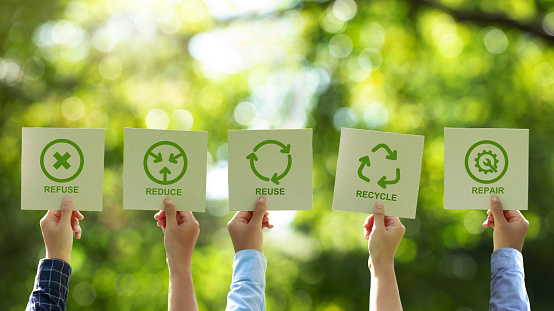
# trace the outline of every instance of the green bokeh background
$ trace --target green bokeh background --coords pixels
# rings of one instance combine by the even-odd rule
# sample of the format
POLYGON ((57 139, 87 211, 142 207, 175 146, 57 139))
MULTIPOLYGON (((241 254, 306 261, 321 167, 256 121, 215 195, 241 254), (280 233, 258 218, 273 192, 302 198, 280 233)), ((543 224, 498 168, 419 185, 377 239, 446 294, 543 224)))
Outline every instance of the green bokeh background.
POLYGON ((362 235, 363 215, 331 211, 340 128, 347 127, 426 135, 417 216, 416 220, 402 220, 408 229, 397 253, 396 271, 405 310, 484 310, 488 309, 492 231, 480 228, 486 212, 443 210, 443 127, 501 127, 530 129, 529 211, 523 213, 530 223, 524 251, 527 287, 533 310, 552 310, 554 213, 551 202, 554 177, 554 2, 546 0, 491 0, 260 1, 213 0, 121 1, 3 0, 0 4, 0 222, 1 310, 23 310, 31 290, 38 260, 45 255, 39 224, 42 212, 20 211, 21 127, 106 128, 104 212, 85 212, 83 239, 74 243, 68 310, 161 310, 167 307, 168 276, 162 235, 150 212, 122 210, 123 127, 209 131, 208 205, 206 213, 196 213, 202 229, 193 258, 193 276, 200 310, 223 310, 231 279, 233 252, 225 224, 233 215, 227 212, 226 187, 227 129, 314 128, 314 211, 272 213, 277 227, 265 236, 265 253, 268 260, 266 299, 268 310, 315 310, 319 311, 368 310, 369 280, 366 243, 362 235))

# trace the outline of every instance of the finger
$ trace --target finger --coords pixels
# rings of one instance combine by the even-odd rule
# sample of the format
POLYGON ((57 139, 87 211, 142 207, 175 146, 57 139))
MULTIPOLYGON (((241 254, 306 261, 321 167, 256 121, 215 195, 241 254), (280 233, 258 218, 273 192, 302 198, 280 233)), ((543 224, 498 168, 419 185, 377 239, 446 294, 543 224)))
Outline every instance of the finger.
POLYGON ((524 220, 525 218, 519 210, 505 210, 504 213, 504 215, 508 222, 510 223, 515 221, 524 220))
POLYGON ((73 207, 71 198, 67 197, 64 197, 62 201, 61 210, 60 223, 66 223, 71 224, 71 220, 73 207))
POLYGON ((166 226, 166 220, 165 218, 163 219, 158 221, 157 224, 158 227, 165 228, 166 226))
POLYGON ((156 220, 160 220, 165 218, 165 211, 163 210, 161 210, 155 214, 154 217, 156 220))
POLYGON ((487 210, 487 215, 492 216, 492 212, 489 208, 489 210, 487 210))
POLYGON ((383 204, 380 200, 375 203, 374 210, 374 227, 379 229, 384 229, 385 227, 385 213, 384 209, 383 204))
POLYGON ((365 240, 369 239, 369 234, 370 236, 373 227, 374 221, 374 215, 369 215, 371 216, 368 216, 364 224, 364 237, 367 239, 365 240))
POLYGON ((398 217, 386 216, 385 215, 384 222, 384 223, 386 227, 400 225, 401 223, 398 217))
POLYGON ((268 220, 267 222, 263 222, 262 224, 262 228, 268 228, 270 229, 274 227, 273 223, 272 225, 268 220))
POLYGON ((230 223, 234 222, 247 223, 249 222, 252 217, 253 213, 252 211, 238 211, 231 220, 230 223))
POLYGON ((75 237, 80 240, 82 232, 80 225, 79 227, 79 221, 76 217, 72 217, 71 220, 71 224, 72 228, 75 233, 75 237))
POLYGON ((494 221, 497 223, 503 224, 507 223, 507 222, 504 216, 502 205, 500 202, 499 198, 497 196, 493 195, 490 199, 490 205, 493 217, 494 217, 494 221))
POLYGON ((81 214, 80 211, 75 210, 72 212, 72 216, 77 218, 78 220, 82 220, 84 219, 84 215, 81 214))
POLYGON ((185 221, 186 223, 185 212, 183 211, 177 211, 176 218, 178 226, 179 225, 183 224, 185 221))
POLYGON ((176 207, 172 200, 168 198, 164 200, 165 211, 166 221, 166 226, 168 227, 172 227, 176 225, 177 225, 176 215, 177 215, 176 207))
POLYGON ((190 221, 195 218, 194 217, 191 211, 180 211, 179 213, 178 211, 177 223, 180 225, 190 221))
POLYGON ((43 217, 50 219, 54 219, 59 222, 61 214, 61 210, 49 210, 45 216, 43 217))
POLYGON ((363 226, 364 228, 368 228, 373 227, 374 216, 373 214, 367 217, 363 226))
POLYGON ((72 229, 74 232, 78 232, 80 229, 79 225, 79 221, 76 217, 72 217, 71 220, 71 225, 72 229))
POLYGON ((260 225, 261 225, 266 211, 266 205, 267 201, 265 197, 261 196, 256 202, 256 206, 255 204, 253 215, 251 220, 249 224, 260 225))
POLYGON ((484 221, 483 226, 483 227, 487 228, 489 227, 493 227, 494 229, 494 221, 491 221, 487 219, 487 220, 484 221))

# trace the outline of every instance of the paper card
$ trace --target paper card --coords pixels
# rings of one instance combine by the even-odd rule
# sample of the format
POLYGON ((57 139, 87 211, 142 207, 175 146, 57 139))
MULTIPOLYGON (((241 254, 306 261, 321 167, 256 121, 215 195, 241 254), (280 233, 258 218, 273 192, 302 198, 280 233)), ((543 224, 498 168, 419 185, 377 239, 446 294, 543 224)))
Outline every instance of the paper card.
POLYGON ((258 197, 265 196, 268 201, 268 210, 312 210, 312 129, 295 129, 293 130, 248 130, 228 131, 228 150, 229 207, 231 211, 252 211, 258 197))
POLYGON ((73 209, 83 211, 102 211, 102 205, 104 162, 104 129, 71 129, 49 128, 22 128, 22 175, 21 210, 60 210, 63 197, 67 196, 72 198, 73 209))
POLYGON ((341 132, 333 202, 333 210, 366 213, 372 213, 375 202, 379 200, 383 202, 387 216, 415 218, 421 170, 424 137, 419 135, 411 135, 364 130, 343 128, 341 132))
POLYGON ((485 210, 490 208, 490 196, 494 194, 500 198, 504 209, 515 210, 528 210, 528 170, 529 148, 529 129, 474 129, 444 128, 444 203, 446 209, 481 209, 485 210))
POLYGON ((129 210, 160 210, 164 209, 163 199, 171 198, 179 211, 205 212, 206 203, 207 146, 208 132, 138 129, 124 128, 124 187, 123 208, 129 210))

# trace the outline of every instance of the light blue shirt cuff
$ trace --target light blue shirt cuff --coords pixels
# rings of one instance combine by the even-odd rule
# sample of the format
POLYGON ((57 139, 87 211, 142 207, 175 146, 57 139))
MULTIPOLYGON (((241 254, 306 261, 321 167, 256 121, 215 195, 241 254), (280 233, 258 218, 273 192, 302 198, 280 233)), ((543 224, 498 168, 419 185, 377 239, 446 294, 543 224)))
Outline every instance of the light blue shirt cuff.
POLYGON ((236 252, 233 263, 233 275, 231 289, 227 298, 227 311, 265 311, 265 273, 267 266, 267 261, 264 255, 259 251, 251 249, 236 252))
POLYGON ((253 249, 247 249, 236 252, 233 263, 233 277, 232 282, 234 283, 244 281, 249 281, 260 285, 263 290, 266 284, 265 281, 265 274, 267 267, 267 260, 261 252, 253 249))
POLYGON ((525 285, 524 276, 523 256, 518 250, 511 248, 502 248, 493 252, 491 259, 491 286, 490 311, 525 311, 530 310, 530 305, 525 285))
POLYGON ((523 258, 522 254, 518 250, 511 248, 501 248, 495 251, 494 251, 491 257, 491 269, 492 277, 496 273, 501 269, 512 269, 517 270, 524 275, 524 271, 523 258))

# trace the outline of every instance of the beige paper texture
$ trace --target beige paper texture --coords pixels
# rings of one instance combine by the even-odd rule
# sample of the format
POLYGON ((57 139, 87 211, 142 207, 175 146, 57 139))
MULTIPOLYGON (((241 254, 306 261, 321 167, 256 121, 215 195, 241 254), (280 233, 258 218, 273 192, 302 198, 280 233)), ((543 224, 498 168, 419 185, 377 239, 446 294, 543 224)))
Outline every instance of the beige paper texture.
POLYGON ((341 134, 333 202, 333 210, 337 210, 372 214, 375 202, 379 200, 383 202, 387 216, 393 216, 409 218, 415 218, 421 170, 424 136, 411 135, 364 130, 343 128, 341 134))
POLYGON ((249 211, 253 210, 257 198, 263 195, 268 199, 268 210, 312 210, 312 129, 295 129, 293 130, 250 130, 228 131, 229 169, 228 173, 229 189, 229 207, 231 211, 249 211))
POLYGON ((528 210, 528 170, 529 148, 529 131, 525 129, 477 129, 445 128, 444 133, 444 204, 446 209, 489 209, 490 196, 494 194, 500 198, 504 209, 517 210, 528 210))
POLYGON ((83 211, 102 211, 103 180, 104 170, 104 129, 71 129, 49 128, 22 128, 22 164, 21 171, 22 175, 21 210, 60 210, 63 197, 67 196, 72 198, 73 209, 83 211))
POLYGON ((207 144, 208 132, 138 129, 124 128, 124 189, 123 208, 127 210, 159 210, 164 209, 163 200, 168 197, 173 200, 178 210, 183 211, 204 212, 206 205, 207 144))

